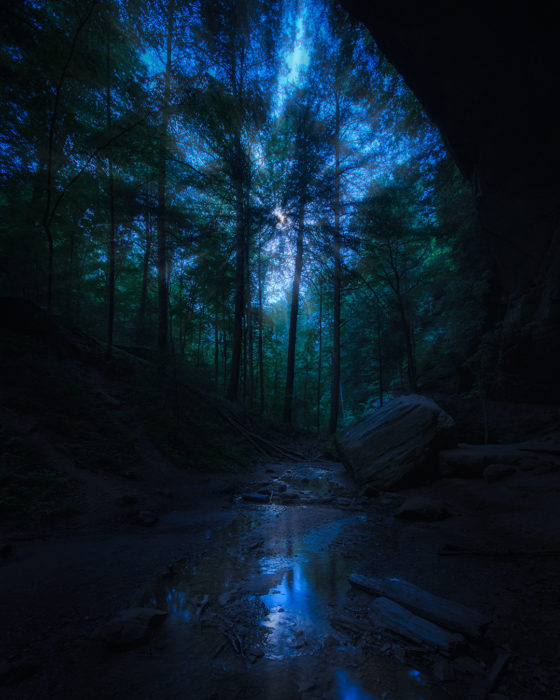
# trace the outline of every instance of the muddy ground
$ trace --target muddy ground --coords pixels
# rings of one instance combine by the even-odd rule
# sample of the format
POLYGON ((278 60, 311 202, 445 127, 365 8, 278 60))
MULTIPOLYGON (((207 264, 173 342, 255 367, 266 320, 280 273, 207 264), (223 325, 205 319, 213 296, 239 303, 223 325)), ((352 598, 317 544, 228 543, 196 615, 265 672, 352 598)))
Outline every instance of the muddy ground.
POLYGON ((481 479, 446 479, 413 492, 442 499, 450 517, 433 523, 397 519, 394 512, 412 492, 382 493, 369 498, 359 497, 340 463, 320 462, 267 464, 247 475, 189 476, 167 473, 126 513, 100 508, 78 523, 31 535, 5 531, 0 571, 0 696, 8 698, 252 698, 427 699, 483 697, 506 698, 560 698, 559 656, 560 609, 558 605, 560 544, 558 506, 560 474, 526 471, 518 464, 516 473, 490 485, 481 479), (351 587, 346 576, 352 572, 405 579, 431 592, 475 608, 493 619, 483 638, 471 641, 449 657, 385 630, 369 614, 370 596, 351 587), (135 607, 166 610, 164 621, 130 644, 105 624, 120 612, 135 607), (508 663, 491 688, 486 682, 496 657, 508 654, 508 663))

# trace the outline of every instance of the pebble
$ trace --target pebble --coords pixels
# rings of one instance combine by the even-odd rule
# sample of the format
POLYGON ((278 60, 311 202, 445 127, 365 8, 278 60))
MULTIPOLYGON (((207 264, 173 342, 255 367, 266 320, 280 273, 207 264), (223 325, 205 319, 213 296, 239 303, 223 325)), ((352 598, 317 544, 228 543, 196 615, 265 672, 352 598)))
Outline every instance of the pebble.
POLYGON ((515 469, 512 465, 504 464, 490 464, 484 469, 483 474, 484 479, 489 483, 496 482, 510 475, 515 473, 515 469))
POLYGON ((455 675, 453 668, 450 663, 446 660, 439 660, 434 664, 433 671, 435 677, 442 681, 449 681, 454 679, 455 675))
POLYGON ((157 515, 154 512, 147 510, 141 511, 136 515, 135 521, 139 524, 147 526, 151 526, 155 524, 159 519, 157 515))

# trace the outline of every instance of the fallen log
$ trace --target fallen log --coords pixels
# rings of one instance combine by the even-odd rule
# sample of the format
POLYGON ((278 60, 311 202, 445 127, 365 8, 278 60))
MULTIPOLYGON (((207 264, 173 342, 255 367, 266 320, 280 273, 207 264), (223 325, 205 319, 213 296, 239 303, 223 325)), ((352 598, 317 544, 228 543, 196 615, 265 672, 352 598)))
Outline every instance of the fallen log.
POLYGON ((466 642, 461 634, 447 631, 427 620, 414 614, 394 601, 384 597, 379 597, 372 603, 371 610, 374 623, 380 624, 389 630, 416 643, 427 645, 447 655, 451 655, 466 642))
POLYGON ((254 493, 243 493, 242 496, 243 501, 247 502, 258 503, 262 503, 267 504, 271 502, 271 496, 266 494, 254 493))
POLYGON ((282 448, 278 445, 249 430, 239 420, 219 409, 217 409, 219 415, 227 421, 232 427, 245 435, 249 441, 253 443, 258 450, 270 454, 270 452, 275 453, 292 461, 306 461, 306 457, 298 452, 291 450, 282 448))
POLYGON ((477 637, 481 636, 491 620, 478 612, 455 602, 434 595, 404 580, 396 578, 384 579, 363 576, 358 574, 350 574, 348 578, 351 584, 376 596, 382 596, 397 602, 414 613, 438 625, 450 630, 460 632, 470 637, 477 637))
POLYGON ((344 615, 335 615, 330 620, 331 626, 350 632, 357 635, 372 631, 372 626, 369 621, 344 615))

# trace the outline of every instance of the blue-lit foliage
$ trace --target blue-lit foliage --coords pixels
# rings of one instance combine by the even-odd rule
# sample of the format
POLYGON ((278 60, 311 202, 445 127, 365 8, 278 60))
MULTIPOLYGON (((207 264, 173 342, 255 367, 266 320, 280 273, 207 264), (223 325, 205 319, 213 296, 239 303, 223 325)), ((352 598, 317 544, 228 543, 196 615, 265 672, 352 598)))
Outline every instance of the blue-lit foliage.
POLYGON ((167 347, 182 355, 222 391, 264 413, 277 416, 285 403, 290 304, 295 274, 299 274, 297 327, 292 332, 295 380, 291 396, 293 421, 305 426, 326 427, 325 414, 333 402, 341 400, 339 422, 352 419, 390 393, 457 379, 483 323, 481 308, 485 276, 470 199, 447 157, 438 135, 399 76, 384 59, 366 30, 351 21, 337 3, 326 0, 56 0, 27 0, 9 10, 0 31, 2 125, 0 135, 1 179, 0 284, 3 294, 22 295, 52 307, 100 336, 107 332, 107 300, 114 294, 114 331, 117 342, 153 343, 164 316, 167 347), (332 330, 338 303, 332 288, 336 277, 340 284, 340 341, 332 330), (342 364, 339 387, 330 388, 336 355, 342 364), (300 245, 301 272, 293 262, 300 245), (112 218, 114 241, 107 243, 112 218))

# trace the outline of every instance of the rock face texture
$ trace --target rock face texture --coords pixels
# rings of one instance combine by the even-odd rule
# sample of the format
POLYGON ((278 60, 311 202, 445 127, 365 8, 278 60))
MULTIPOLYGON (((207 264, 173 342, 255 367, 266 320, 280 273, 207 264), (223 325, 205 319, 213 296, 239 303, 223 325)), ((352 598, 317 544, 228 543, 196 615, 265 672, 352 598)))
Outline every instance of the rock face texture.
POLYGON ((367 0, 342 0, 342 5, 357 19, 364 22, 381 48, 419 98, 431 119, 437 126, 463 174, 471 181, 477 202, 480 219, 498 267, 503 292, 502 315, 510 335, 503 359, 504 373, 510 376, 503 398, 515 400, 556 401, 560 387, 560 319, 560 172, 557 165, 560 159, 560 104, 551 86, 558 85, 560 76, 556 36, 560 18, 560 8, 554 3, 525 3, 504 5, 500 3, 449 3, 433 0, 413 5, 402 0, 371 2, 367 0))
POLYGON ((359 486, 388 490, 406 486, 422 480, 429 476, 435 460, 434 450, 444 445, 448 440, 454 421, 433 401, 426 397, 412 394, 395 399, 382 408, 371 413, 345 433, 337 437, 337 448, 346 467, 353 475, 359 486))

